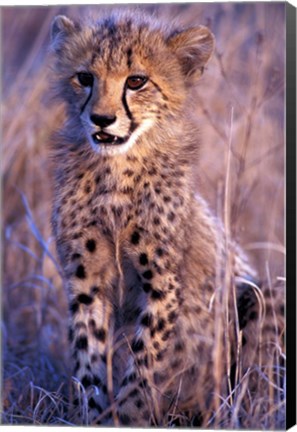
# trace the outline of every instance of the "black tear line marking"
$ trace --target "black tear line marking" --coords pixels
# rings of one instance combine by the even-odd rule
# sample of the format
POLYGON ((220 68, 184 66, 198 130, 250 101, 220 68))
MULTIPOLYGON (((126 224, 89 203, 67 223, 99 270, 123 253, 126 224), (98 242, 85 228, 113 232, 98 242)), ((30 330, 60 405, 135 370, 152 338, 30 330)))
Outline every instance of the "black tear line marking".
POLYGON ((122 102, 125 109, 126 113, 128 117, 131 121, 132 124, 134 124, 134 120, 131 111, 129 109, 126 99, 126 93, 127 85, 125 84, 122 96, 122 102))
POLYGON ((90 93, 85 102, 81 108, 80 114, 82 114, 84 112, 85 108, 92 96, 93 90, 93 85, 90 89, 90 93))

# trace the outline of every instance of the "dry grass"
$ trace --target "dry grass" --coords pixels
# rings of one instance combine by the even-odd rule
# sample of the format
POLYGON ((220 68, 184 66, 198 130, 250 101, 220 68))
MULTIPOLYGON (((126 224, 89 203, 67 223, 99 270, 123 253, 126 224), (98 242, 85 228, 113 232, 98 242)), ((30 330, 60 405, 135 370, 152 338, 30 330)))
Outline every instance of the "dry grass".
MULTIPOLYGON (((67 304, 51 238, 50 220, 51 202, 50 169, 48 150, 49 137, 63 119, 63 108, 51 105, 48 93, 49 74, 45 60, 49 37, 49 28, 52 17, 61 12, 76 16, 86 12, 86 7, 2 8, 2 27, 4 67, 3 72, 2 128, 3 212, 3 273, 2 288, 3 314, 2 331, 4 376, 2 389, 3 397, 2 423, 71 424, 72 419, 68 412, 69 403, 68 384, 67 304)), ((200 124, 203 144, 197 169, 197 188, 224 218, 229 233, 243 244, 260 274, 270 287, 284 276, 284 4, 239 4, 233 3, 203 4, 146 6, 149 11, 156 10, 158 15, 168 20, 177 19, 186 24, 202 23, 210 26, 217 39, 216 52, 195 94, 197 111, 197 120, 200 124), (227 171, 224 161, 228 157, 227 171)), ((276 355, 272 355, 274 361, 268 369, 258 368, 258 377, 267 382, 267 393, 254 397, 245 394, 248 373, 242 377, 238 371, 237 386, 226 400, 218 400, 216 411, 206 426, 214 427, 281 428, 284 423, 283 389, 279 380, 280 366, 276 355)), ((100 12, 103 8, 95 7, 100 12)))

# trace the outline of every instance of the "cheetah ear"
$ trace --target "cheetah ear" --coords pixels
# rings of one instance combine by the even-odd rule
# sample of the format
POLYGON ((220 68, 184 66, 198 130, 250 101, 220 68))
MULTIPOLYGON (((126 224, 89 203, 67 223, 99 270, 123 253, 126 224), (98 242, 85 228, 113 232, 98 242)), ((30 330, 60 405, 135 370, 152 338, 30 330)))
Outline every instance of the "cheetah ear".
POLYGON ((54 19, 52 23, 51 30, 51 42, 52 46, 55 50, 60 47, 61 44, 67 36, 71 35, 77 28, 78 30, 78 25, 71 20, 65 16, 61 15, 57 15, 54 19))
POLYGON ((194 83, 195 80, 200 78, 203 72, 204 67, 210 58, 214 49, 215 39, 208 27, 200 26, 195 28, 191 28, 187 30, 176 32, 168 39, 168 44, 171 49, 177 56, 183 72, 189 84, 194 83))

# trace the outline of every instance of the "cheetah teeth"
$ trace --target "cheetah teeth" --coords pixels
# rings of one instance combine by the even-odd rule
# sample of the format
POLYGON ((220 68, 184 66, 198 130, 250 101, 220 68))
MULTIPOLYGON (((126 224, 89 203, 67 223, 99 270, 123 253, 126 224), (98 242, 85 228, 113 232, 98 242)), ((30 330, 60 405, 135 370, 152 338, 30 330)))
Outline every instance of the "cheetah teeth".
POLYGON ((93 135, 93 139, 96 144, 105 144, 118 145, 124 143, 125 139, 123 138, 117 137, 101 131, 102 132, 98 132, 93 135))

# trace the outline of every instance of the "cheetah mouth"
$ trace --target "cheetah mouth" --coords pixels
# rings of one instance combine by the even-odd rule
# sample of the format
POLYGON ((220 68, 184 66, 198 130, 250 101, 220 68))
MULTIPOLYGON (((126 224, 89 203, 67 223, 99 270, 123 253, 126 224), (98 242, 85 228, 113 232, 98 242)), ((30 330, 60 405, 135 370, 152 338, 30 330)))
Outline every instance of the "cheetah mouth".
POLYGON ((92 135, 93 141, 96 143, 94 144, 103 145, 120 145, 124 143, 127 139, 127 137, 120 137, 109 134, 105 132, 99 131, 101 132, 96 132, 96 133, 92 135))

